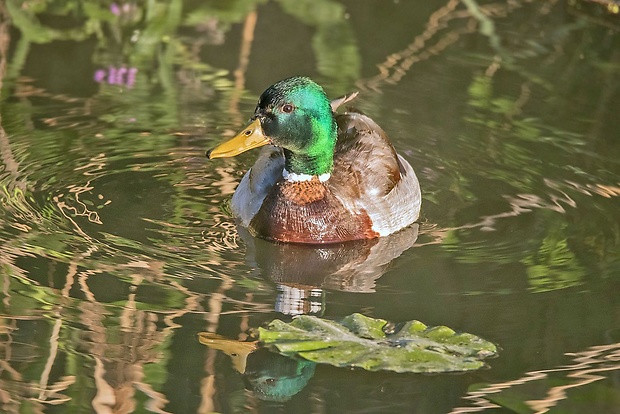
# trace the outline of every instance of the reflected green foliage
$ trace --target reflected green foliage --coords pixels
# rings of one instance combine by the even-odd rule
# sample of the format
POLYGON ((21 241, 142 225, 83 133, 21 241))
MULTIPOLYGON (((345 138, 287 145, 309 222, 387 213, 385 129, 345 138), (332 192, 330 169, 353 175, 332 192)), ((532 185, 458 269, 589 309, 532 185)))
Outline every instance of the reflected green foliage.
MULTIPOLYGON (((320 74, 340 85, 349 85, 359 78, 361 62, 353 32, 345 17, 345 10, 343 5, 331 0, 318 2, 310 0, 280 0, 283 9, 301 22, 316 28, 317 32, 311 43, 317 59, 317 68, 320 74)), ((337 94, 345 94, 350 90, 338 90, 337 94)))
POLYGON ((298 356, 316 363, 328 364, 340 367, 354 367, 372 371, 385 370, 399 372, 442 372, 475 370, 484 366, 483 359, 495 355, 497 351, 495 345, 472 334, 462 333, 458 334, 448 327, 443 326, 430 328, 418 321, 410 321, 391 332, 386 320, 370 318, 360 314, 353 314, 346 317, 339 323, 312 316, 301 315, 288 324, 278 320, 272 321, 267 328, 259 328, 259 340, 286 356, 298 356))
POLYGON ((184 24, 191 26, 196 26, 203 25, 211 21, 215 21, 225 31, 229 30, 232 23, 238 23, 244 20, 249 13, 256 9, 257 6, 266 2, 266 0, 209 0, 200 2, 195 9, 189 11, 185 19, 184 24))
POLYGON ((529 283, 533 291, 539 292, 575 286, 583 283, 587 273, 585 268, 580 265, 574 253, 569 249, 565 228, 549 233, 543 240, 537 253, 529 257, 523 259, 522 262, 527 266, 526 271, 529 283))
POLYGON ((28 2, 27 8, 23 2, 15 0, 7 0, 7 8, 13 23, 28 41, 36 43, 47 43, 58 40, 67 40, 82 41, 95 34, 102 36, 102 22, 113 22, 114 16, 110 11, 105 9, 97 2, 87 2, 83 10, 79 2, 56 2, 52 1, 28 2), (60 16, 84 14, 87 19, 81 26, 65 29, 58 29, 41 23, 36 16, 40 13, 47 13, 60 16))
MULTIPOLYGON (((110 372, 122 372, 127 365, 139 359, 144 364, 145 384, 158 390, 166 379, 165 372, 154 363, 166 353, 170 343, 164 340, 153 340, 158 336, 152 319, 140 311, 131 311, 125 302, 117 305, 69 299, 57 290, 39 285, 33 281, 19 276, 14 270, 4 266, 0 270, 0 278, 10 277, 10 284, 6 288, 19 293, 11 296, 9 301, 4 301, 0 309, 4 315, 20 315, 24 320, 15 327, 3 322, 2 340, 17 341, 12 347, 12 353, 19 358, 12 364, 20 376, 2 376, 3 389, 11 394, 11 400, 3 405, 5 412, 37 410, 43 405, 63 405, 64 409, 74 412, 90 411, 93 390, 96 386, 92 374, 100 363, 110 372), (115 321, 121 318, 132 318, 131 313, 136 317, 136 323, 154 331, 138 338, 115 321), (35 388, 24 382, 22 378, 42 379, 35 388), (40 346, 38 337, 48 339, 50 348, 40 346), (83 323, 90 327, 85 332, 83 323), (99 325, 99 329, 91 329, 99 325)), ((171 299, 161 307, 166 310, 181 305, 177 300, 171 299)), ((176 294, 171 292, 159 291, 159 295, 176 294)), ((130 369, 125 373, 130 377, 134 375, 130 369)), ((149 401, 149 396, 142 396, 142 400, 149 401)))
MULTIPOLYGON (((241 375, 225 359, 196 341, 196 332, 215 332, 246 344, 252 329, 280 317, 274 310, 280 295, 306 306, 319 297, 322 312, 335 320, 357 310, 405 321, 415 315, 492 339, 505 349, 483 375, 488 383, 504 381, 532 368, 563 366, 562 355, 617 341, 620 224, 617 205, 620 194, 618 130, 620 39, 612 16, 601 26, 595 16, 560 2, 430 2, 246 0, 107 2, 0 1, 1 93, 0 112, 0 363, 0 412, 200 412, 323 412, 451 412, 477 376, 423 376, 318 367, 306 360, 269 353, 252 361, 241 375), (308 252, 301 263, 287 260, 295 246, 259 246, 253 261, 248 258, 252 243, 242 239, 226 206, 231 194, 256 155, 218 162, 206 162, 203 151, 239 128, 247 120, 265 83, 290 74, 306 74, 323 83, 330 97, 360 89, 359 109, 373 116, 416 170, 426 197, 419 237, 413 247, 390 255, 363 249, 336 267, 328 248, 308 252)), ((447 328, 425 328, 414 322, 386 333, 381 321, 359 322, 369 330, 363 336, 335 323, 328 328, 372 350, 400 335, 408 345, 443 333, 445 340, 464 338, 447 328)), ((605 379, 571 388, 556 409, 574 410, 583 405, 598 413, 617 407, 609 377, 619 356, 610 353, 598 374, 605 379)), ((494 402, 517 411, 542 394, 533 380, 517 390, 490 394, 494 402)), ((458 349, 447 355, 470 368, 484 365, 476 352, 441 344, 436 349, 458 349)), ((539 380, 544 393, 578 380, 558 374, 539 380)), ((421 354, 433 361, 447 357, 443 353, 421 354)), ((277 325, 286 335, 294 328, 277 325)), ((313 321, 313 330, 328 322, 313 321)), ((321 334, 311 344, 323 344, 321 334)))
MULTIPOLYGON (((505 265, 517 262, 525 266, 525 275, 531 291, 538 292, 573 287, 585 283, 589 261, 586 256, 578 254, 589 242, 585 235, 592 231, 599 232, 600 248, 619 237, 618 227, 609 216, 606 230, 599 226, 589 226, 587 220, 576 226, 567 226, 565 214, 572 215, 573 209, 586 207, 594 201, 591 197, 599 186, 615 188, 617 160, 592 149, 599 145, 586 121, 579 127, 555 122, 558 113, 569 110, 560 97, 568 93, 566 79, 584 70, 579 76, 603 82, 612 75, 600 68, 600 62, 606 62, 605 50, 597 51, 593 38, 585 38, 581 44, 570 44, 574 32, 580 30, 584 23, 549 28, 549 37, 565 45, 571 54, 562 59, 550 56, 552 45, 546 41, 527 37, 515 43, 496 23, 479 30, 492 32, 492 48, 497 55, 484 58, 480 56, 470 57, 483 68, 471 78, 467 92, 467 107, 463 119, 467 125, 456 143, 457 150, 444 166, 448 172, 443 186, 449 188, 463 210, 469 205, 483 199, 484 186, 480 186, 481 180, 507 202, 504 208, 473 217, 464 223, 455 223, 455 229, 448 231, 442 241, 443 247, 463 263, 492 263, 505 265), (522 235, 518 247, 498 243, 486 249, 478 246, 483 237, 473 237, 472 227, 495 231, 499 219, 522 235), (525 214, 535 214, 536 230, 528 233, 520 228, 526 220, 517 218, 525 214), (566 60, 585 54, 590 57, 578 71, 575 61, 566 67, 566 60), (598 173, 593 175, 576 165, 589 165, 598 164, 598 173), (541 71, 534 74, 528 72, 533 64, 541 64, 548 58, 541 71), (538 95, 552 91, 544 106, 536 101, 538 95), (507 73, 513 73, 512 83, 503 82, 507 73), (504 59, 508 52, 511 59, 504 59), (589 67, 587 74, 583 67, 589 67)), ((427 198, 438 204, 447 202, 430 193, 427 198)), ((599 94, 600 106, 611 97, 599 94)), ((482 7, 474 2, 468 2, 468 7, 482 7)), ((485 233, 484 238, 494 239, 493 233, 485 233)), ((586 114, 575 114, 576 119, 583 119, 586 114)))
POLYGON ((503 52, 500 38, 496 30, 494 21, 486 15, 475 0, 462 0, 468 9, 470 13, 479 23, 479 29, 480 33, 489 38, 489 42, 493 49, 507 58, 510 59, 512 58, 503 52))

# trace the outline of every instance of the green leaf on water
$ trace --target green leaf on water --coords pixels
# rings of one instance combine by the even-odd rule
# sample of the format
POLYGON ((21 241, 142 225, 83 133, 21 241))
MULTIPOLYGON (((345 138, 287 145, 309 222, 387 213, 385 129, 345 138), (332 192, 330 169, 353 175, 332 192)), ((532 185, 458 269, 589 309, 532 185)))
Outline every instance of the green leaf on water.
POLYGON ((419 372, 432 373, 476 370, 485 366, 484 359, 496 355, 497 349, 494 344, 474 335, 466 333, 457 333, 446 326, 430 327, 418 321, 409 321, 393 332, 388 329, 389 324, 386 320, 370 318, 357 313, 346 317, 341 323, 307 315, 301 315, 288 324, 278 319, 273 321, 265 328, 259 328, 259 339, 265 345, 286 356, 297 356, 313 362, 333 365, 340 367, 356 367, 372 371, 385 370, 399 372, 419 372))

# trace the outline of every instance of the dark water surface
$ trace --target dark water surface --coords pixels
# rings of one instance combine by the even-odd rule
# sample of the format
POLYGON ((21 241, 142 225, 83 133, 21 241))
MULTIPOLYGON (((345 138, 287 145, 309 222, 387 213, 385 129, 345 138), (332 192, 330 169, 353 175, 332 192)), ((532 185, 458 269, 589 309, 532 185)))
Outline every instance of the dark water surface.
POLYGON ((0 412, 167 412, 364 413, 565 412, 620 413, 620 16, 588 1, 399 1, 236 1, 104 3, 98 2, 8 2, 0 4, 0 84, 0 412), (278 79, 297 74, 313 76, 332 97, 355 90, 362 92, 354 105, 377 120, 419 175, 424 197, 420 224, 386 241, 317 249, 279 246, 253 239, 237 229, 226 205, 243 173, 252 165, 256 152, 230 159, 207 161, 203 152, 244 126, 261 91, 278 79), (354 312, 399 322, 414 319, 479 335, 502 347, 487 369, 462 375, 395 374, 301 365, 257 353, 241 375, 227 354, 200 344, 196 334, 208 331, 241 341, 260 325, 305 311, 335 320, 354 312))

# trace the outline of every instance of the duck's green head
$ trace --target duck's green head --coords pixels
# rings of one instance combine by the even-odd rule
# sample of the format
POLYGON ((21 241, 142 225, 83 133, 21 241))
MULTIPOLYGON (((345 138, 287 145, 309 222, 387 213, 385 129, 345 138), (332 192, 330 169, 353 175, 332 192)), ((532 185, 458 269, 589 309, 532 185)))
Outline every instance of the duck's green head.
POLYGON ((208 152, 209 158, 213 158, 233 156, 250 149, 270 143, 284 149, 286 170, 292 174, 321 175, 331 172, 333 164, 333 155, 337 134, 337 127, 332 112, 330 102, 322 88, 310 79, 305 77, 292 77, 280 81, 271 86, 261 95, 250 125, 234 138, 208 152))

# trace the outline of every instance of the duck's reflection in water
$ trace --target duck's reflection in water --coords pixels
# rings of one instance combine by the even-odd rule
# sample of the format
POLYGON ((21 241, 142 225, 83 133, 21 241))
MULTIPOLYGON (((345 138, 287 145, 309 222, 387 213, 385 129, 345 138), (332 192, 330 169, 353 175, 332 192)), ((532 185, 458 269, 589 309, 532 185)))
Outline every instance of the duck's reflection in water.
POLYGON ((275 307, 275 311, 292 316, 300 314, 321 314, 324 309, 324 289, 362 293, 371 293, 375 291, 376 282, 386 271, 390 263, 413 245, 418 237, 419 225, 416 223, 390 236, 374 239, 327 245, 305 245, 274 243, 253 237, 244 229, 240 227, 239 232, 247 247, 246 262, 259 271, 262 276, 276 283, 278 291, 275 307))
MULTIPOLYGON (((253 237, 244 228, 239 228, 239 232, 247 247, 246 262, 264 277, 275 282, 278 290, 275 306, 275 311, 292 316, 303 314, 322 314, 325 304, 324 289, 363 293, 374 293, 377 279, 385 273, 389 264, 415 243, 418 235, 418 223, 397 233, 384 238, 319 246, 274 243, 253 237)), ((222 351, 231 357, 234 368, 243 375, 245 385, 260 400, 283 402, 288 400, 303 389, 314 374, 316 364, 309 361, 282 356, 260 347, 257 342, 242 342, 212 333, 204 332, 199 334, 200 342, 211 348, 222 351)))
POLYGON ((259 347, 257 342, 242 342, 212 333, 202 332, 198 337, 201 343, 209 347, 223 352, 231 358, 234 369, 242 375, 246 389, 251 390, 256 397, 262 400, 282 402, 288 400, 303 389, 314 374, 316 363, 307 360, 291 358, 274 353, 264 348, 259 347))

